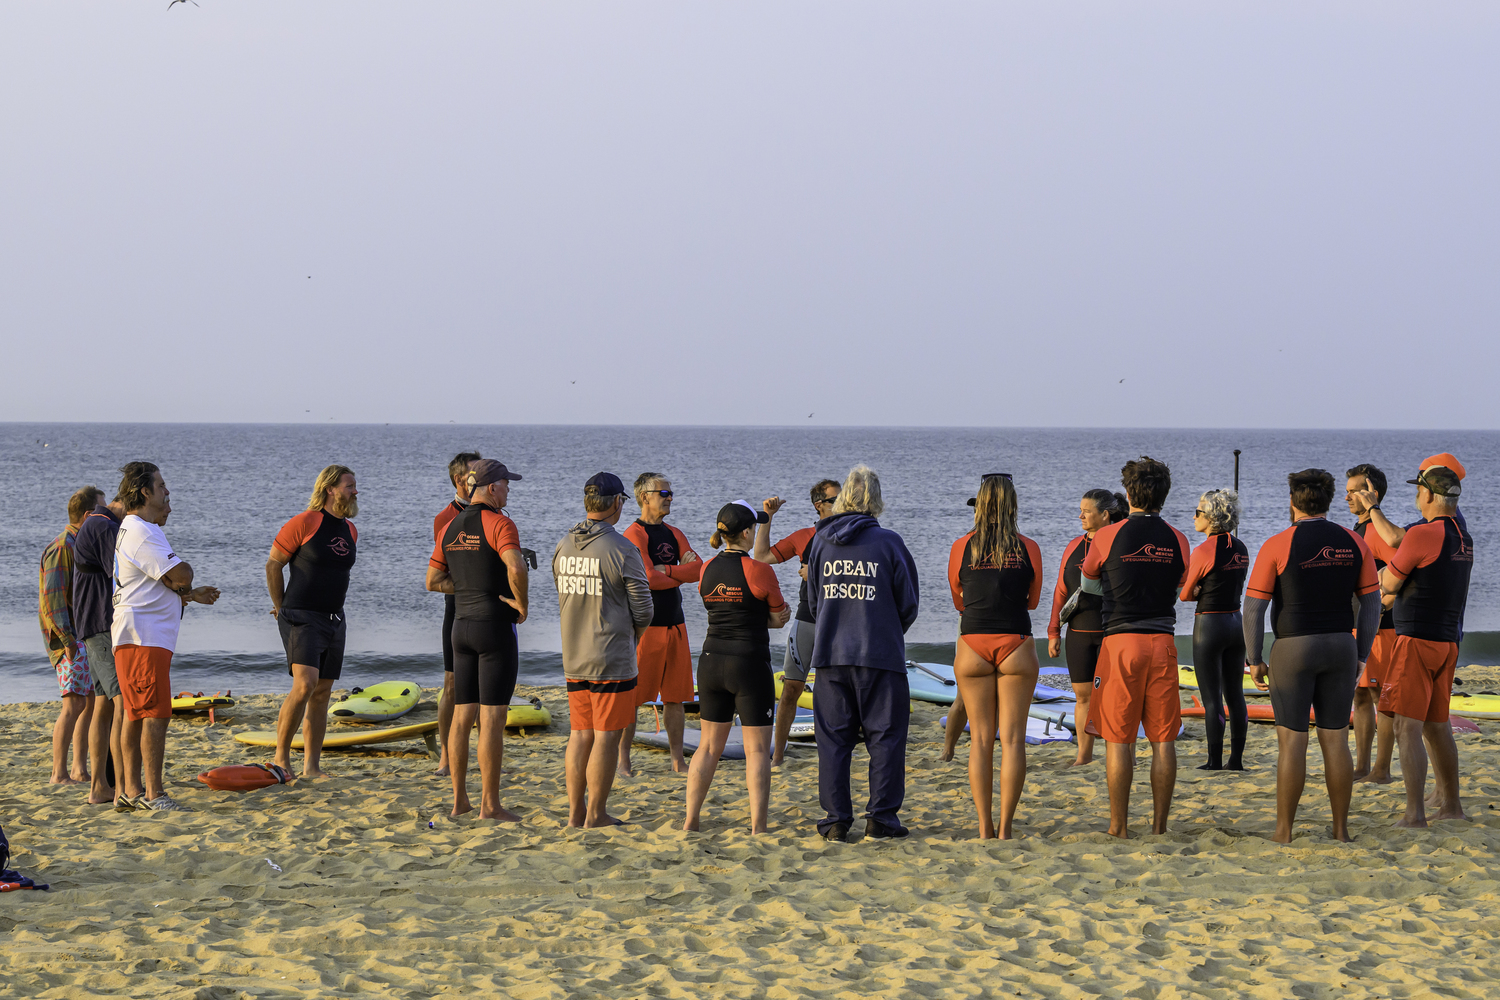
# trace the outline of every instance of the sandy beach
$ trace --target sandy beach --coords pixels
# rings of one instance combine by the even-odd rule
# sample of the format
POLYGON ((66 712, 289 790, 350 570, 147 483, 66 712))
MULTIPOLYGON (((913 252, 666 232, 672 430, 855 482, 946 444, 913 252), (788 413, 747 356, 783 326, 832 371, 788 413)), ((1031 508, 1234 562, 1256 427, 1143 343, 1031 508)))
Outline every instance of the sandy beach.
MULTIPOLYGON (((664 752, 638 750, 639 777, 620 781, 610 807, 630 825, 606 831, 567 830, 562 768, 567 702, 558 688, 521 689, 542 697, 556 715, 552 730, 508 739, 505 803, 525 817, 518 827, 448 817, 448 787, 418 741, 383 750, 327 753, 324 766, 337 777, 247 793, 213 792, 192 779, 203 767, 269 758, 230 739, 234 730, 271 728, 278 702, 273 696, 243 697, 228 719, 176 718, 168 740, 168 788, 191 812, 122 814, 85 804, 84 786, 47 786, 48 740, 56 704, 9 705, 0 723, 0 819, 17 853, 12 863, 53 888, 0 896, 0 995, 58 999, 107 995, 183 998, 486 995, 522 998, 1019 996, 1024 997, 1488 997, 1500 975, 1495 942, 1500 875, 1500 723, 1459 739, 1470 822, 1446 821, 1427 831, 1395 830, 1402 786, 1356 786, 1349 846, 1327 840, 1328 808, 1315 755, 1293 846, 1268 842, 1274 819, 1274 728, 1252 724, 1246 773, 1203 772, 1202 724, 1189 723, 1169 835, 1118 842, 1106 836, 1103 763, 1068 771, 1071 744, 1035 748, 1014 842, 978 844, 965 771, 967 743, 942 764, 938 707, 914 708, 903 841, 827 844, 817 838, 816 753, 806 749, 774 776, 770 835, 748 837, 742 763, 723 764, 698 835, 681 833, 683 789, 664 752)), ((1135 832, 1143 831, 1150 797, 1143 753, 1134 793, 1135 832)), ((1470 691, 1500 685, 1500 668, 1460 670, 1470 691)), ((432 691, 409 721, 436 715, 432 691)), ((856 808, 865 790, 855 756, 856 808)))

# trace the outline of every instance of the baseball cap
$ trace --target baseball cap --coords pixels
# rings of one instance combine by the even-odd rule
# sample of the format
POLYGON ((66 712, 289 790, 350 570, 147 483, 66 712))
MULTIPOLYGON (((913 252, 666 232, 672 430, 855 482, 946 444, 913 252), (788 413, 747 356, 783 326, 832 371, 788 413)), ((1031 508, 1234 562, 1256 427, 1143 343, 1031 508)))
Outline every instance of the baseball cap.
POLYGON ((521 475, 510 472, 504 464, 496 460, 490 459, 482 459, 472 463, 468 476, 468 483, 471 489, 487 485, 504 480, 513 481, 518 481, 522 479, 521 475))
POLYGON ((590 478, 585 485, 585 491, 591 488, 596 489, 596 495, 603 497, 611 497, 619 495, 625 495, 626 491, 621 480, 613 474, 605 472, 599 472, 590 478))
POLYGON ((723 506, 718 513, 717 519, 720 530, 731 535, 736 535, 752 525, 759 523, 767 523, 770 519, 764 510, 757 510, 744 500, 738 500, 723 506))
POLYGON ((1430 467, 1439 466, 1446 468, 1455 473, 1457 479, 1462 480, 1466 475, 1466 468, 1450 453, 1440 453, 1428 457, 1419 464, 1419 471, 1424 471, 1430 467))
POLYGON ((1461 488, 1458 474, 1450 468, 1440 465, 1433 465, 1421 470, 1416 479, 1408 480, 1409 484, 1418 485, 1428 489, 1437 496, 1455 498, 1461 495, 1461 488))
MULTIPOLYGON (((1008 480, 1012 480, 1012 474, 1003 472, 997 472, 984 474, 981 478, 981 487, 984 480, 993 477, 1001 477, 1008 480)), ((972 507, 977 505, 977 496, 970 498, 966 504, 972 507)))

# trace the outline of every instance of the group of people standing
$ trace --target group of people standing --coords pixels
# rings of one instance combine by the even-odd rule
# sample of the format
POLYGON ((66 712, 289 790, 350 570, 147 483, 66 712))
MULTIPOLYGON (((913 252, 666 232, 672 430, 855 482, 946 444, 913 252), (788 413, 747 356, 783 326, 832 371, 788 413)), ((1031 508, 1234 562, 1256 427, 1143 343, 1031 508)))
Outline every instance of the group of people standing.
MULTIPOLYGON (((1435 818, 1462 818, 1456 749, 1447 713, 1474 549, 1457 506, 1465 469, 1448 453, 1426 459, 1413 480, 1421 520, 1400 528, 1382 512, 1387 478, 1368 463, 1348 470, 1344 494, 1357 528, 1327 522, 1336 482, 1323 469, 1289 475, 1290 527, 1264 543, 1254 561, 1236 535, 1241 505, 1233 490, 1204 492, 1194 513, 1197 547, 1160 516, 1172 482, 1167 465, 1144 456, 1123 466, 1121 492, 1091 489, 1079 501, 1080 534, 1064 548, 1047 631, 1049 656, 1064 655, 1076 696, 1077 766, 1092 762, 1095 736, 1105 740, 1111 834, 1126 837, 1137 737, 1151 743, 1152 832, 1165 832, 1176 776, 1181 713, 1174 637, 1176 601, 1195 601, 1194 664, 1205 707, 1209 769, 1241 769, 1248 717, 1242 687, 1246 668, 1274 705, 1279 743, 1277 841, 1288 842, 1303 785, 1310 718, 1318 728, 1337 839, 1345 839, 1353 780, 1389 781, 1392 747, 1399 744, 1408 799, 1402 825, 1425 826, 1424 782, 1429 757, 1436 775, 1435 818), (1267 664, 1261 647, 1267 608, 1276 639, 1267 664), (1358 770, 1347 749, 1352 715, 1358 747, 1358 770)), ((771 767, 781 762, 796 702, 813 670, 822 837, 842 841, 854 825, 849 772, 854 746, 866 743, 870 773, 865 836, 900 838, 910 706, 904 636, 919 614, 917 565, 899 535, 878 523, 884 507, 877 473, 857 465, 842 482, 821 479, 808 493, 818 522, 771 543, 771 522, 784 500, 732 501, 719 510, 706 562, 671 524, 672 482, 658 472, 641 473, 628 493, 621 478, 603 471, 583 484, 583 518, 558 541, 553 556, 571 730, 565 759, 571 826, 615 825, 606 805, 616 775, 631 775, 630 743, 641 706, 661 705, 674 771, 688 771, 684 828, 693 831, 737 716, 743 733, 752 832, 767 829, 771 767), (801 581, 779 700, 771 672, 769 632, 794 618, 771 566, 797 557, 801 581), (679 587, 695 583, 709 619, 695 682, 679 587), (684 757, 685 702, 698 701, 702 732, 689 769, 684 757), (622 531, 615 530, 631 494, 641 515, 622 531)), ((170 705, 168 671, 184 606, 217 601, 165 541, 169 493, 156 465, 131 462, 113 502, 87 486, 70 501, 70 527, 45 550, 40 585, 42 625, 65 698, 54 735, 54 781, 91 780, 90 801, 126 809, 175 809, 161 782, 161 756, 170 705), (69 739, 86 731, 93 774, 65 767, 69 739), (104 771, 107 754, 120 764, 112 786, 104 771)), ((467 787, 470 732, 477 727, 481 818, 518 820, 499 800, 505 721, 519 672, 518 629, 529 613, 529 573, 538 563, 505 510, 517 472, 467 451, 448 464, 455 497, 435 518, 426 589, 445 594, 439 772, 452 776, 455 816, 472 810, 467 787)), ((952 544, 947 577, 959 621, 954 667, 959 696, 950 715, 945 759, 967 721, 972 734, 968 771, 982 837, 1009 837, 1026 778, 1025 725, 1040 670, 1030 620, 1043 592, 1043 553, 1019 529, 1019 499, 1009 473, 984 474, 973 498, 974 528, 952 544), (992 810, 995 743, 1002 748, 998 823, 992 810)), ((275 765, 288 770, 295 731, 304 728, 304 776, 317 777, 329 694, 342 666, 346 627, 343 605, 357 548, 355 473, 335 464, 318 474, 307 508, 278 531, 266 565, 267 586, 293 682, 278 719, 275 765)))

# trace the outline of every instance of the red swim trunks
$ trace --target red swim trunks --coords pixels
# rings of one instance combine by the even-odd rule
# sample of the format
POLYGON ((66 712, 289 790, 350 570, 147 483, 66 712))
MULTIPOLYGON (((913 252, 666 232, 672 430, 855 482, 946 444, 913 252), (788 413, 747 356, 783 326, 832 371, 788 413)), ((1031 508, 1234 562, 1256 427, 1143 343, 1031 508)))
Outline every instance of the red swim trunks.
POLYGON ((593 681, 571 680, 566 681, 571 731, 590 730, 605 732, 625 729, 636 720, 636 678, 618 681, 593 681))
POLYGON ((1378 709, 1385 715, 1400 715, 1429 722, 1443 722, 1449 719, 1452 689, 1458 651, 1458 643, 1417 639, 1409 636, 1396 636, 1390 658, 1384 668, 1378 709))
POLYGON ((173 653, 167 648, 127 644, 114 647, 115 664, 127 720, 134 721, 150 718, 166 719, 171 717, 170 666, 173 653))
POLYGON ((655 701, 659 693, 664 703, 685 703, 695 700, 695 692, 690 651, 685 623, 669 626, 649 626, 637 645, 638 681, 636 691, 637 704, 655 701))
POLYGON ((1178 692, 1178 672, 1175 641, 1173 635, 1149 633, 1118 633, 1105 636, 1100 647, 1090 719, 1105 740, 1112 743, 1135 743, 1142 725, 1150 742, 1175 742, 1181 727, 1181 707, 1178 692))

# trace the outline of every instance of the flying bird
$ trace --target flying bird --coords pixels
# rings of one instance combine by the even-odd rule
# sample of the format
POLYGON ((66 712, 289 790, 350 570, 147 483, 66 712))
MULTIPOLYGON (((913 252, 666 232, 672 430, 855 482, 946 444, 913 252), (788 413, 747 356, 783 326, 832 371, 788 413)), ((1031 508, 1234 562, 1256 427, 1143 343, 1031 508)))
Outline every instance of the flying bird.
POLYGON ((571 379, 570 384, 576 384, 576 380, 572 380, 571 379))
POLYGON ((813 413, 809 413, 808 416, 809 420, 814 414, 813 413))
MULTIPOLYGON (((185 2, 185 0, 170 0, 168 8, 170 10, 171 6, 173 6, 181 2, 185 2)), ((194 0, 190 0, 191 3, 192 1, 195 7, 200 5, 194 0)))
POLYGON ((1120 385, 1121 384, 1126 380, 1123 378, 1119 380, 1120 385))

